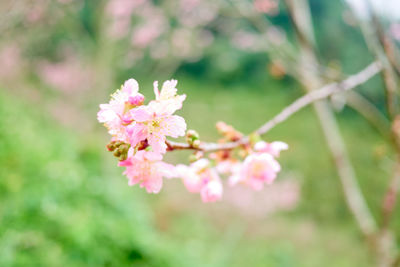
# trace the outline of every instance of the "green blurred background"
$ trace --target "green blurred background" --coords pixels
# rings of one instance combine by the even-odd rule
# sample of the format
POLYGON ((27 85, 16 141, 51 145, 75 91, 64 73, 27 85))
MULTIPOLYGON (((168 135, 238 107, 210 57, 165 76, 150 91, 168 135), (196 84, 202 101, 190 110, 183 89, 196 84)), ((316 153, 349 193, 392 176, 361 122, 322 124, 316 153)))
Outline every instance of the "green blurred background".
MULTIPOLYGON (((130 77, 138 80, 144 95, 150 100, 153 80, 178 79, 178 90, 188 96, 179 114, 185 117, 188 127, 198 131, 202 139, 212 141, 218 137, 215 127, 217 121, 223 120, 245 133, 249 133, 304 93, 299 84, 288 76, 265 44, 270 41, 283 48, 295 40, 288 16, 282 4, 275 1, 245 1, 250 14, 245 18, 235 7, 240 1, 202 1, 188 0, 158 1, 36 0, 5 1, 0 4, 0 266, 316 266, 374 266, 374 260, 344 201, 340 184, 313 110, 306 108, 267 134, 266 141, 281 140, 289 144, 290 150, 282 154, 280 161, 283 168, 275 184, 260 193, 244 188, 227 188, 222 202, 203 204, 198 195, 189 194, 179 180, 166 181, 161 193, 153 196, 136 187, 129 187, 116 160, 104 147, 109 139, 105 128, 95 120, 99 104, 107 102, 111 93, 130 77), (268 22, 265 33, 252 23, 252 18, 268 22)), ((375 216, 380 216, 381 200, 390 176, 392 155, 390 147, 378 132, 353 110, 337 104, 337 117, 363 192, 375 216)), ((373 60, 352 15, 343 1, 310 1, 320 60, 339 72, 355 73, 373 60)), ((384 97, 380 78, 375 78, 357 90, 383 111, 384 97)), ((170 163, 187 162, 188 152, 174 152, 166 155, 170 163)), ((400 216, 396 213, 393 224, 395 229, 400 227, 400 216)))

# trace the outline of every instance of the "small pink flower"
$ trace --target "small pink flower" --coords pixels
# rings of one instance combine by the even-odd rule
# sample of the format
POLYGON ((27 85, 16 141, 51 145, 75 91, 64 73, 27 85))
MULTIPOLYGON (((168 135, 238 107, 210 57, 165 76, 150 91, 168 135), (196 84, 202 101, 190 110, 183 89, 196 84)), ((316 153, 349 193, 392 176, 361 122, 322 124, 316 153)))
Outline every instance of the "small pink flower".
POLYGON ((202 188, 202 189, 200 193, 203 202, 214 202, 221 199, 222 198, 223 188, 222 184, 220 180, 213 180, 209 182, 202 188))
POLYGON ((130 137, 130 142, 133 147, 137 145, 140 142, 146 139, 154 152, 161 153, 165 153, 167 147, 165 143, 167 135, 175 138, 185 135, 186 125, 185 120, 181 117, 176 115, 172 115, 176 110, 181 108, 186 95, 176 95, 176 80, 172 80, 164 83, 161 92, 158 91, 157 84, 155 82, 155 88, 156 100, 149 103, 148 105, 139 107, 131 110, 131 117, 136 123, 129 126, 127 130, 130 137))
POLYGON ((139 88, 137 81, 133 79, 128 79, 124 84, 121 89, 116 91, 111 97, 109 104, 100 104, 100 110, 97 115, 99 122, 103 123, 108 129, 110 134, 118 140, 120 140, 128 142, 126 132, 126 125, 131 123, 133 121, 129 113, 125 112, 130 108, 143 104, 144 96, 138 92, 139 88))
POLYGON ((213 169, 209 167, 210 163, 207 159, 200 159, 189 166, 183 165, 178 165, 176 168, 176 172, 178 176, 182 178, 184 184, 188 191, 192 193, 200 193, 203 202, 213 202, 222 199, 223 189, 222 184, 217 172, 213 169))
POLYGON ((176 166, 178 176, 182 178, 185 186, 189 192, 194 193, 199 193, 204 185, 209 180, 207 177, 207 172, 210 162, 206 159, 201 159, 188 166, 181 164, 176 166))
POLYGON ((278 162, 268 153, 254 153, 247 156, 243 163, 239 172, 233 174, 230 179, 230 183, 233 185, 237 183, 241 182, 250 186, 255 190, 259 190, 263 189, 265 183, 270 184, 276 179, 277 174, 280 170, 280 166, 278 162))
POLYGON ((172 165, 161 161, 162 157, 160 154, 155 153, 143 150, 137 152, 134 156, 128 158, 127 160, 120 162, 120 166, 126 166, 124 173, 128 178, 129 182, 127 183, 131 186, 136 184, 140 184, 140 187, 145 187, 148 193, 158 193, 161 189, 163 182, 163 177, 167 177, 170 178, 175 176, 175 167, 172 165))
POLYGON ((287 144, 283 142, 279 141, 271 142, 273 143, 268 143, 264 141, 258 141, 254 146, 254 150, 255 150, 258 152, 263 152, 268 153, 275 157, 279 157, 280 153, 282 150, 286 150, 289 148, 287 144))

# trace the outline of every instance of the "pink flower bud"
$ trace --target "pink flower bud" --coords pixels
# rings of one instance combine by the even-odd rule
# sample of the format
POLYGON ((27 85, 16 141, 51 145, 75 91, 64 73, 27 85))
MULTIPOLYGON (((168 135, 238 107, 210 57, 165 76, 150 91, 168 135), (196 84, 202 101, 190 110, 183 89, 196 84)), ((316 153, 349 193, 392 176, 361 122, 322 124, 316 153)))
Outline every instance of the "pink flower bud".
POLYGON ((134 106, 139 106, 143 104, 144 103, 144 99, 145 99, 143 95, 139 93, 138 93, 134 96, 130 96, 128 100, 129 104, 133 105, 134 106))

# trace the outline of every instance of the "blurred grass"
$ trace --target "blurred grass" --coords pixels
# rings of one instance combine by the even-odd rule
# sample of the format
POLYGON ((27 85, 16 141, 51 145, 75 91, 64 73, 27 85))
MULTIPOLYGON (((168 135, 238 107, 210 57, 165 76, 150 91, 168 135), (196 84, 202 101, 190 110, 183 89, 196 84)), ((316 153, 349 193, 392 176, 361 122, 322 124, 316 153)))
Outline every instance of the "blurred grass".
MULTIPOLYGON (((99 125, 85 132, 60 125, 43 106, 30 104, 29 100, 13 96, 2 90, 0 96, 0 266, 244 266, 372 266, 370 255, 343 201, 341 189, 316 120, 310 108, 305 109, 267 134, 267 140, 281 140, 290 144, 290 150, 284 153, 280 159, 285 173, 295 173, 302 184, 302 201, 296 211, 258 218, 243 218, 236 210, 226 210, 223 203, 201 204, 198 198, 185 203, 187 193, 179 181, 166 181, 165 190, 159 195, 148 195, 136 187, 128 187, 114 158, 105 152, 105 129, 99 125)), ((245 133, 250 132, 299 96, 300 90, 289 83, 267 82, 264 87, 238 84, 227 87, 217 84, 204 83, 182 76, 178 88, 188 96, 181 114, 187 119, 188 127, 198 130, 203 140, 214 140, 217 136, 214 127, 216 121, 223 120, 245 133)), ((388 176, 386 170, 388 149, 374 130, 353 111, 346 109, 337 115, 364 193, 375 214, 379 211, 380 201, 388 176)), ((172 161, 186 160, 186 152, 175 152, 167 158, 172 161)), ((146 95, 151 97, 150 82, 140 81, 146 95)), ((93 122, 97 110, 90 108, 89 112, 81 114, 93 122)))

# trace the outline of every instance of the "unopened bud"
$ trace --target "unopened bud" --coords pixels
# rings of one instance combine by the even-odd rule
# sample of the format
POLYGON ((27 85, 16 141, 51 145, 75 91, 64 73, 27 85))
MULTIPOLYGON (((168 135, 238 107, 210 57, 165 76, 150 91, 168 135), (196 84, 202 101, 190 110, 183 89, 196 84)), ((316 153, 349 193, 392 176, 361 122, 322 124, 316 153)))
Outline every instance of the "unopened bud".
POLYGON ((192 147, 195 148, 199 148, 201 143, 200 140, 197 139, 192 142, 192 147))
POLYGON ((121 156, 119 158, 120 161, 122 161, 126 160, 128 156, 127 157, 127 153, 123 153, 125 154, 121 154, 121 156))
POLYGON ((106 145, 107 150, 110 151, 110 152, 115 150, 115 146, 114 142, 110 142, 110 143, 106 145))
POLYGON ((135 106, 139 106, 143 104, 144 102, 145 97, 142 94, 138 93, 137 95, 129 97, 129 100, 128 101, 130 105, 135 106))
POLYGON ((188 130, 186 135, 188 139, 189 138, 194 139, 199 139, 199 134, 194 130, 188 130))
POLYGON ((114 151, 116 152, 113 153, 114 156, 119 157, 121 156, 121 151, 118 149, 114 151))

